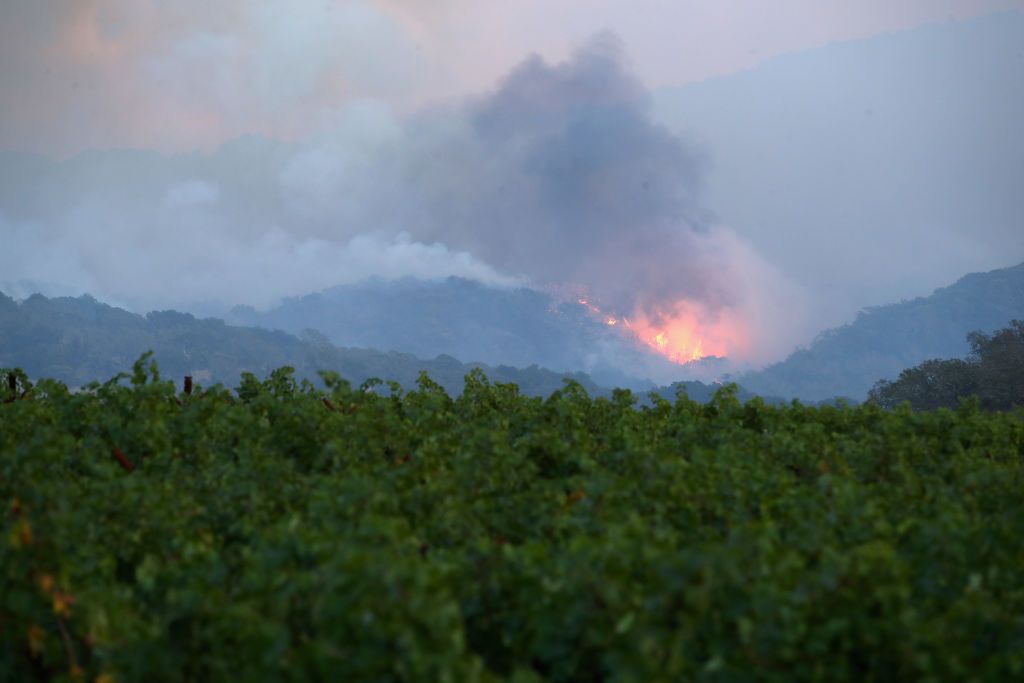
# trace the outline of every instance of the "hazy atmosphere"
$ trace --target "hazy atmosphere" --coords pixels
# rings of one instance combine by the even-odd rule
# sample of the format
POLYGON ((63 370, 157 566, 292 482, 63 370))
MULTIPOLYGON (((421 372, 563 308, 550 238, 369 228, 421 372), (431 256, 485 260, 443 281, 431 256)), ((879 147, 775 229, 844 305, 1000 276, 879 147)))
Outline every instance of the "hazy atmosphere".
POLYGON ((861 308, 922 296, 971 272, 1007 267, 1024 261, 1024 2, 778 2, 752 8, 741 2, 506 2, 360 0, 267 2, 7 1, 0 10, 0 286, 9 296, 86 294, 139 313, 168 308, 221 316, 238 304, 269 310, 286 299, 375 278, 429 280, 456 276, 502 288, 533 287, 560 301, 581 301, 608 326, 620 325, 676 362, 721 355, 752 367, 780 360, 827 328, 850 322, 861 308))
POLYGON ((710 683, 1013 682, 1024 676, 1024 0, 0 0, 0 682, 155 683, 427 682, 470 683, 691 682, 710 683))

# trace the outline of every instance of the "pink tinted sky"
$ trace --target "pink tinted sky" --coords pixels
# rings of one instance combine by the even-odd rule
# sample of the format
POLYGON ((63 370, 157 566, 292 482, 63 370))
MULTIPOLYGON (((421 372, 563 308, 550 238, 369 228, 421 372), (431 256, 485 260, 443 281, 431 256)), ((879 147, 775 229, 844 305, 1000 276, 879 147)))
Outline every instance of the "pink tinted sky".
POLYGON ((609 29, 620 37, 634 70, 650 88, 672 86, 734 72, 776 55, 913 27, 928 22, 964 19, 1007 9, 1024 9, 1024 0, 775 0, 304 0, 226 0, 213 3, 201 0, 14 0, 0 8, 0 149, 21 149, 66 156, 88 148, 139 147, 173 150, 208 148, 247 132, 286 138, 304 137, 328 123, 345 104, 359 98, 379 99, 402 111, 483 91, 531 52, 557 61, 596 32, 609 29))

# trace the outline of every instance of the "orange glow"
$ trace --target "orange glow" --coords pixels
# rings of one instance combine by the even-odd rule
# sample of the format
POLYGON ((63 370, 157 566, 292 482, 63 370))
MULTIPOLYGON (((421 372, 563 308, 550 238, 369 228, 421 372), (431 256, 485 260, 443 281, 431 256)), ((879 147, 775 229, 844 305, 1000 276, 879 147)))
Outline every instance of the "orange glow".
POLYGON ((586 298, 579 298, 578 302, 592 312, 601 316, 607 326, 617 326, 621 321, 621 327, 641 343, 675 363, 684 364, 709 356, 743 355, 747 350, 747 335, 745 325, 729 308, 712 312, 700 305, 681 300, 667 306, 649 312, 639 307, 630 317, 617 317, 606 314, 586 298))

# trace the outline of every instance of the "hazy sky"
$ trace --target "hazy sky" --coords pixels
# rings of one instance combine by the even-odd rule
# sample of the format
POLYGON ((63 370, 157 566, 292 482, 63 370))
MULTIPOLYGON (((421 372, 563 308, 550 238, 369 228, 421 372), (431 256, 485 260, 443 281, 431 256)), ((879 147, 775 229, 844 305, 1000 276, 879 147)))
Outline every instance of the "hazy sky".
POLYGON ((296 138, 328 125, 338 107, 359 97, 371 97, 405 109, 485 90, 531 52, 559 62, 598 31, 612 30, 621 38, 635 74, 650 88, 686 83, 743 69, 775 55, 912 27, 927 22, 968 18, 1002 9, 1024 7, 1024 0, 772 0, 424 0, 2 0, 0 14, 0 147, 67 155, 88 148, 129 146, 175 150, 209 147, 246 132, 296 138))
POLYGON ((1023 0, 783 1, 421 0, 0 0, 0 289, 15 293, 87 293, 136 310, 257 305, 372 276, 464 276, 491 283, 582 287, 619 315, 696 318, 710 350, 757 363, 778 359, 823 328, 849 320, 859 307, 921 295, 972 270, 995 268, 1024 257, 1022 143, 1018 123, 1024 113, 1023 0), (1012 21, 984 16, 1010 9, 1012 21))

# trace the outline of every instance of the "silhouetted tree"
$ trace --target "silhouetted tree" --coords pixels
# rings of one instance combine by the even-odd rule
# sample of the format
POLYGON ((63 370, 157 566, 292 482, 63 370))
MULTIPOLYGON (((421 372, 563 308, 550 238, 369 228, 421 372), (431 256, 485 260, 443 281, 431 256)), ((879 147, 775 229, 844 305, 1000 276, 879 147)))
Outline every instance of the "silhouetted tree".
POLYGON ((1006 328, 989 335, 978 332, 970 334, 968 338, 972 351, 972 356, 977 359, 977 375, 979 386, 979 397, 982 407, 997 410, 1004 410, 1016 406, 1024 406, 1024 321, 1015 320, 1006 328))
POLYGON ((968 359, 930 360, 903 371, 895 381, 879 381, 870 392, 870 400, 886 407, 893 407, 907 401, 916 410, 930 410, 943 407, 956 407, 961 398, 973 395, 978 397, 981 407, 991 410, 1008 410, 1019 406, 1024 407, 1024 322, 1014 319, 1008 327, 991 334, 972 332, 967 337, 972 351, 968 359))

